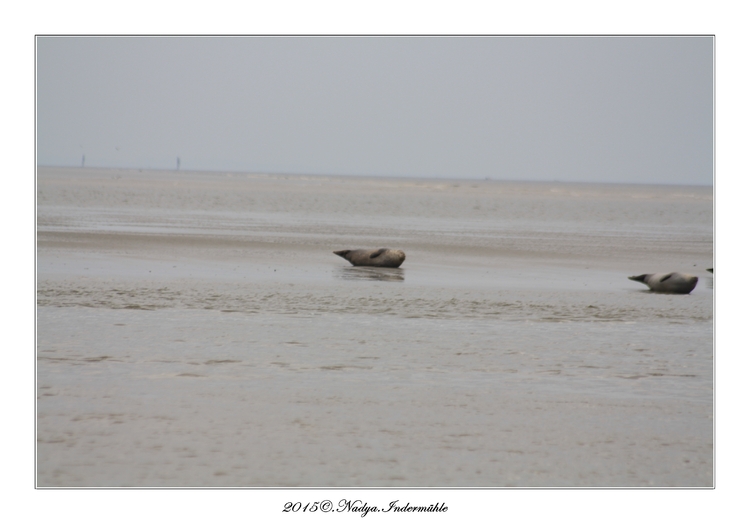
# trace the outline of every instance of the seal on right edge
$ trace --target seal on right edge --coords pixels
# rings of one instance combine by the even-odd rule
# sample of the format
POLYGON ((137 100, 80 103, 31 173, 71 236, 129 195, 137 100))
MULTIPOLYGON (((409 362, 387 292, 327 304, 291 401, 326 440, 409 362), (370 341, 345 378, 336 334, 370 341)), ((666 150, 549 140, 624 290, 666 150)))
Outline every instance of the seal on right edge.
POLYGON ((698 277, 683 273, 674 272, 670 273, 648 274, 627 277, 631 280, 641 282, 647 285, 650 290, 661 293, 684 294, 689 294, 696 286, 698 281, 698 277))

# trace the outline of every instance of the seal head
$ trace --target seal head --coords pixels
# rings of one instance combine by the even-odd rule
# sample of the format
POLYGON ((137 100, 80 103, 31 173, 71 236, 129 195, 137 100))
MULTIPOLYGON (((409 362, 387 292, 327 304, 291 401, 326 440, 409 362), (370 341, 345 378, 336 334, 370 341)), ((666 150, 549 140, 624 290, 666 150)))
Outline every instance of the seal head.
POLYGON ((382 267, 397 268, 402 264, 406 257, 404 252, 400 250, 383 248, 379 249, 369 249, 346 250, 334 251, 334 254, 346 259, 354 266, 363 266, 382 267))
POLYGON ((689 294, 696 286, 698 281, 698 277, 683 273, 674 272, 670 273, 648 274, 627 277, 631 280, 641 282, 647 285, 651 291, 662 293, 681 294, 689 294))

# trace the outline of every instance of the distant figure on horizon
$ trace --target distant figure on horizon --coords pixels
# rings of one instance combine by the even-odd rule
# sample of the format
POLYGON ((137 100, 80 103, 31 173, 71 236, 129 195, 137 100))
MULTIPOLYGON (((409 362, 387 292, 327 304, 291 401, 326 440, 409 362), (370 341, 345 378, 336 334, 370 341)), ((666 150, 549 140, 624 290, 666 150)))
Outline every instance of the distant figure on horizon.
POLYGON ((83 155, 82 158, 81 167, 83 168, 85 164, 85 155, 83 155))
POLYGON ((176 170, 179 170, 180 168, 180 159, 181 158, 177 157, 176 164, 176 170))

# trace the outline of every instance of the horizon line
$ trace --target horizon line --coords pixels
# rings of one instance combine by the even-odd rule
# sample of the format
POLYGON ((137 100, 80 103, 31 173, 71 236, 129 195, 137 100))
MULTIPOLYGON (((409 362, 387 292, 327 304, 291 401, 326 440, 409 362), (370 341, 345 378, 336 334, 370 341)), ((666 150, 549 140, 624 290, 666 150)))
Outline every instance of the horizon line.
POLYGON ((287 176, 302 177, 306 176, 321 177, 348 177, 371 178, 412 179, 462 181, 485 182, 543 183, 576 184, 638 185, 655 186, 683 186, 714 187, 716 183, 658 182, 632 182, 610 181, 564 180, 550 178, 529 180, 521 179, 488 177, 468 178, 460 178, 448 176, 426 175, 413 175, 401 174, 397 175, 375 174, 364 174, 350 173, 346 174, 328 173, 265 171, 251 171, 227 169, 184 169, 140 167, 83 166, 40 164, 36 163, 36 168, 70 169, 87 170, 106 170, 137 171, 142 172, 147 171, 176 173, 235 174, 277 176, 287 176))

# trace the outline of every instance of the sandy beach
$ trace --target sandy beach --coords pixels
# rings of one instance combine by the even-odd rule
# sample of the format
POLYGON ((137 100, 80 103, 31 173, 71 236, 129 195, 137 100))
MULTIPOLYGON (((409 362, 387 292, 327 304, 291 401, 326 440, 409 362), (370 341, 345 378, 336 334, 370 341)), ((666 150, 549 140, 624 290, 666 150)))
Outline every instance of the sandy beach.
POLYGON ((598 487, 713 486, 713 281, 713 191, 712 187, 542 183, 279 175, 39 167, 37 182, 37 481, 39 486, 423 487, 592 486, 598 487), (362 247, 403 248, 407 259, 399 269, 354 268, 331 252, 362 247), (698 287, 689 295, 659 295, 627 276, 678 270, 699 276, 698 287))

